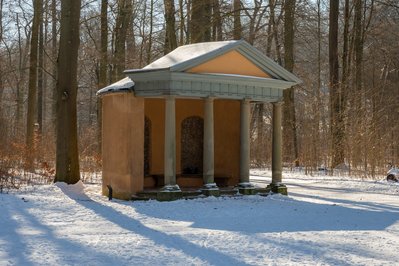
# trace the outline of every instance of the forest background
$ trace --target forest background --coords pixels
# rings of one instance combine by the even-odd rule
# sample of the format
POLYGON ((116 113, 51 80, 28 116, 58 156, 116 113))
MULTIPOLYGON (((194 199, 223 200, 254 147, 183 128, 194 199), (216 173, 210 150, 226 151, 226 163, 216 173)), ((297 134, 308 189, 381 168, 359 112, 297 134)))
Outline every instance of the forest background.
MULTIPOLYGON (((321 168, 348 170, 350 174, 365 177, 375 177, 386 172, 388 164, 399 164, 399 6, 395 0, 242 0, 96 0, 82 0, 80 15, 80 42, 77 65, 77 125, 79 158, 81 177, 101 170, 101 101, 96 95, 96 91, 124 77, 123 70, 141 68, 179 46, 198 42, 243 39, 302 79, 303 83, 284 92, 283 135, 283 161, 287 167, 302 166, 310 173, 321 168)), ((54 178, 56 157, 56 131, 65 122, 57 118, 57 76, 57 63, 59 59, 61 4, 64 0, 0 0, 0 175, 16 175, 22 169, 25 176, 39 173, 50 181, 54 178)), ((271 163, 271 104, 252 104, 251 129, 251 162, 253 167, 268 167, 271 163)))

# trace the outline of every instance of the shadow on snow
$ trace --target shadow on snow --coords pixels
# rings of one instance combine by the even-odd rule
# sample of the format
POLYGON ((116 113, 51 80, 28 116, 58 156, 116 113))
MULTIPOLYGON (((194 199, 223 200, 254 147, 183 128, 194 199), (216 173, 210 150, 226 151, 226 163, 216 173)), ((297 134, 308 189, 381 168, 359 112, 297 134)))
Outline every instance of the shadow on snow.
MULTIPOLYGON (((4 205, 5 213, 0 214, 5 218, 0 227, 0 240, 5 241, 6 245, 4 249, 8 257, 10 265, 36 265, 39 263, 45 264, 74 265, 80 264, 87 265, 95 265, 104 264, 113 265, 118 264, 118 259, 94 249, 56 235, 54 231, 50 227, 43 224, 33 215, 29 213, 28 209, 32 207, 31 202, 23 202, 17 195, 8 195, 8 196, 17 198, 12 200, 18 202, 17 208, 10 209, 10 206, 4 205), (52 256, 48 258, 42 256, 40 249, 46 249, 45 254, 51 250, 52 256), (5 232, 1 231, 8 230, 5 232)), ((66 223, 65 227, 69 227, 66 223)))

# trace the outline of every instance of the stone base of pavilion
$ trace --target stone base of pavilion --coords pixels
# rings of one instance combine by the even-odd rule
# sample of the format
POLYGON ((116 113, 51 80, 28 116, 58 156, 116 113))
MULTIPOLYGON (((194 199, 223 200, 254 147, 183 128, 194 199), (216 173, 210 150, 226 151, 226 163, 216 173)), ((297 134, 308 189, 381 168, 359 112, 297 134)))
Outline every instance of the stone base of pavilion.
POLYGON ((288 195, 287 186, 281 183, 277 183, 277 184, 272 183, 268 185, 266 189, 272 193, 276 193, 284 195, 288 195))
POLYGON ((201 192, 206 196, 213 196, 217 197, 220 196, 220 189, 217 185, 216 183, 210 183, 206 184, 203 184, 205 185, 201 188, 201 192))
POLYGON ((239 183, 238 187, 238 191, 240 194, 247 195, 255 195, 257 193, 255 187, 249 182, 241 182, 243 183, 239 183))
POLYGON ((239 197, 247 195, 254 195, 267 196, 272 192, 269 187, 265 188, 251 187, 251 193, 241 193, 243 188, 237 187, 221 187, 217 190, 208 190, 201 188, 183 188, 178 191, 167 191, 160 189, 151 189, 145 190, 141 192, 136 193, 136 195, 132 196, 132 200, 150 200, 167 201, 171 201, 181 199, 189 199, 204 198, 210 196, 217 196, 239 197))

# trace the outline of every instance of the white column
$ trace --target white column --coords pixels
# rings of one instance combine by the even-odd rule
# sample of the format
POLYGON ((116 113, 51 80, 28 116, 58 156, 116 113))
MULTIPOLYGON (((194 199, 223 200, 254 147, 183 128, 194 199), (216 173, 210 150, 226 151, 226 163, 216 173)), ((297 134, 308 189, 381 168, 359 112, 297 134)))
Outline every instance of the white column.
POLYGON ((250 102, 247 98, 241 101, 241 106, 240 111, 241 109, 240 126, 240 182, 241 186, 249 186, 249 175, 250 153, 250 102))
POLYGON ((274 102, 273 105, 273 124, 272 147, 272 184, 279 185, 282 181, 282 130, 281 126, 282 108, 282 102, 274 102))
POLYGON ((176 185, 176 141, 175 118, 175 98, 171 96, 167 96, 165 100, 165 129, 164 164, 164 173, 165 187, 170 187, 176 185))
POLYGON ((210 184, 214 183, 214 125, 213 98, 206 98, 204 102, 204 128, 203 151, 203 174, 204 184, 210 184))

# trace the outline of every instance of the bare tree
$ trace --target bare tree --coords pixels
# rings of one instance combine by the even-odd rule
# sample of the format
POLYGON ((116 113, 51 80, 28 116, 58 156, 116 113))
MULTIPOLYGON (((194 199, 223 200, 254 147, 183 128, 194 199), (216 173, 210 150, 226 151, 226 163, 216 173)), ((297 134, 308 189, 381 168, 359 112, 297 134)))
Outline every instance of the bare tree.
POLYGON ((26 71, 27 61, 29 50, 29 45, 28 45, 30 37, 31 31, 28 32, 25 45, 24 43, 22 29, 22 23, 19 15, 17 12, 16 16, 17 32, 18 39, 17 43, 18 47, 18 65, 16 90, 16 100, 17 104, 16 109, 16 117, 14 129, 14 134, 20 136, 22 129, 22 125, 24 105, 23 103, 24 99, 24 88, 23 83, 24 85, 26 71))
POLYGON ((70 0, 61 0, 61 19, 60 38, 58 62, 58 73, 64 73, 58 76, 57 83, 57 142, 56 165, 56 171, 55 182, 65 182, 72 185, 80 180, 78 148, 76 98, 77 100, 77 69, 78 51, 80 42, 79 37, 79 27, 81 4, 81 0, 68 1, 70 0))
MULTIPOLYGON (((99 70, 98 89, 104 88, 107 84, 108 52, 108 0, 101 0, 100 27, 100 59, 99 70)), ((98 132, 97 134, 99 142, 98 149, 101 153, 102 117, 102 104, 101 97, 97 97, 97 125, 98 132)))
POLYGON ((175 10, 174 1, 172 0, 164 0, 165 12, 165 22, 166 26, 165 37, 164 54, 168 53, 176 48, 177 48, 177 41, 175 29, 176 29, 175 24, 175 10))
POLYGON ((211 15, 210 0, 191 0, 192 6, 191 5, 190 28, 189 30, 190 32, 191 43, 205 42, 211 40, 211 22, 210 24, 211 15))
POLYGON ((36 96, 37 98, 37 74, 38 66, 37 68, 38 56, 39 34, 39 29, 41 21, 42 0, 34 0, 34 14, 32 26, 32 31, 30 49, 29 64, 30 62, 29 71, 29 77, 28 100, 27 120, 26 129, 26 135, 27 155, 26 159, 27 167, 30 168, 32 167, 33 159, 32 153, 34 148, 34 132, 37 103, 36 96))
POLYGON ((126 39, 128 26, 130 23, 133 8, 132 4, 132 0, 118 0, 118 12, 116 20, 115 31, 115 39, 113 61, 113 81, 119 80, 119 79, 123 78, 123 71, 125 70, 126 52, 126 39))
POLYGON ((213 20, 212 31, 212 36, 214 41, 221 41, 223 40, 222 25, 222 20, 221 16, 220 5, 219 0, 213 0, 213 15, 212 22, 213 20))
POLYGON ((108 7, 108 0, 102 0, 101 2, 100 27, 100 59, 99 74, 98 87, 99 89, 105 87, 107 84, 107 78, 108 56, 108 13, 107 15, 108 7))
POLYGON ((240 40, 242 37, 241 15, 241 1, 239 0, 233 0, 233 21, 234 25, 233 30, 233 39, 238 40, 240 40))
POLYGON ((344 137, 343 118, 342 108, 340 100, 339 73, 338 50, 338 28, 339 6, 339 0, 331 0, 330 3, 329 30, 329 44, 330 88, 330 120, 332 139, 332 166, 333 168, 344 162, 344 150, 343 141, 344 137))
POLYGON ((51 58, 53 62, 52 67, 52 92, 52 117, 51 122, 52 120, 52 125, 55 130, 56 124, 56 101, 57 103, 56 80, 57 72, 56 61, 58 52, 57 49, 57 35, 58 37, 57 28, 57 7, 56 0, 51 0, 51 25, 52 23, 51 32, 51 58))
MULTIPOLYGON (((3 75, 2 71, 3 67, 2 60, 0 57, 0 123, 0 133, 2 130, 1 125, 3 125, 2 116, 2 98, 4 89, 3 86, 3 75)), ((3 0, 0 0, 0 44, 3 40, 3 0)))
MULTIPOLYGON (((399 156, 398 125, 398 115, 399 53, 397 48, 399 25, 399 10, 394 0, 341 0, 342 8, 336 12, 337 1, 332 1, 334 16, 327 36, 330 1, 254 0, 241 1, 235 0, 194 0, 164 1, 103 0, 83 2, 77 77, 80 83, 77 98, 79 147, 82 147, 79 168, 89 172, 86 167, 97 158, 101 131, 101 112, 97 113, 97 127, 93 123, 95 115, 95 100, 94 91, 105 86, 126 68, 140 67, 163 55, 165 47, 169 47, 167 36, 174 33, 179 45, 195 42, 213 41, 233 38, 234 32, 270 57, 300 77, 304 82, 288 99, 295 97, 295 103, 289 106, 295 110, 297 156, 291 140, 285 142, 285 162, 290 163, 298 157, 307 169, 330 163, 334 167, 345 162, 354 175, 366 175, 377 176, 384 172, 384 167, 389 161, 397 165, 399 156), (178 10, 168 9, 167 3, 179 4, 178 10), (323 45, 330 36, 330 46, 323 45), (174 25, 164 22, 175 19, 174 25), (237 30, 238 20, 241 30, 237 30), (342 29, 342 34, 336 33, 342 29)), ((24 156, 22 151, 27 127, 27 107, 31 41, 33 36, 33 26, 34 8, 25 1, 10 1, 0 0, 1 15, 0 32, 0 101, 1 153, 13 143, 22 150, 8 148, 19 158, 24 156)), ((55 153, 52 141, 53 132, 48 130, 46 123, 51 116, 51 123, 58 121, 48 107, 57 101, 56 88, 60 0, 45 0, 43 13, 45 17, 43 29, 39 33, 37 93, 37 106, 33 120, 43 127, 43 134, 49 141, 38 143, 38 153, 45 148, 46 153, 39 159, 53 165, 55 153)), ((269 123, 271 108, 267 105, 257 104, 253 107, 251 124, 252 162, 260 166, 269 163, 271 127, 269 123)), ((72 94, 68 90, 64 100, 68 102, 72 94)))
MULTIPOLYGON (((264 15, 268 9, 267 6, 262 6, 263 2, 262 0, 254 0, 253 7, 251 13, 249 8, 243 8, 244 11, 246 15, 249 19, 249 31, 248 42, 252 45, 253 45, 258 33, 262 28, 266 26, 265 24, 261 24, 261 22, 264 17, 264 15)), ((271 20, 272 15, 270 15, 268 26, 268 44, 269 42, 269 38, 272 38, 273 36, 271 33, 271 20)), ((272 8, 274 13, 274 6, 270 7, 273 5, 273 0, 271 0, 272 1, 269 1, 270 8, 271 10, 272 8)), ((270 10, 270 14, 273 12, 270 10)))
POLYGON ((146 52, 147 57, 146 58, 146 64, 150 64, 151 63, 152 55, 151 55, 153 39, 153 29, 154 11, 154 0, 150 0, 150 18, 148 40, 146 52))
MULTIPOLYGON (((284 102, 284 109, 283 124, 284 134, 283 134, 285 146, 285 154, 287 159, 294 159, 297 165, 299 162, 299 157, 297 135, 296 115, 295 110, 295 92, 293 86, 283 92, 284 102), (293 158, 289 155, 293 154, 293 158)), ((285 67, 288 71, 293 72, 294 68, 294 28, 295 0, 286 0, 284 6, 284 57, 285 67)))
POLYGON ((44 70, 45 66, 44 57, 44 52, 45 48, 44 44, 45 40, 44 24, 43 17, 43 3, 40 10, 39 38, 38 64, 38 68, 37 99, 37 119, 38 129, 39 138, 43 131, 43 121, 44 123, 43 115, 43 111, 45 103, 45 79, 44 70))
POLYGON ((315 115, 314 122, 314 128, 313 135, 314 139, 313 144, 313 163, 315 171, 319 165, 321 161, 320 156, 321 155, 320 148, 321 141, 320 134, 321 129, 320 124, 321 117, 320 113, 322 108, 321 98, 322 80, 321 73, 322 69, 321 68, 322 60, 321 56, 322 56, 321 46, 322 42, 322 33, 321 24, 322 20, 321 7, 321 0, 317 0, 317 84, 315 87, 315 100, 313 104, 314 108, 313 110, 315 115))

